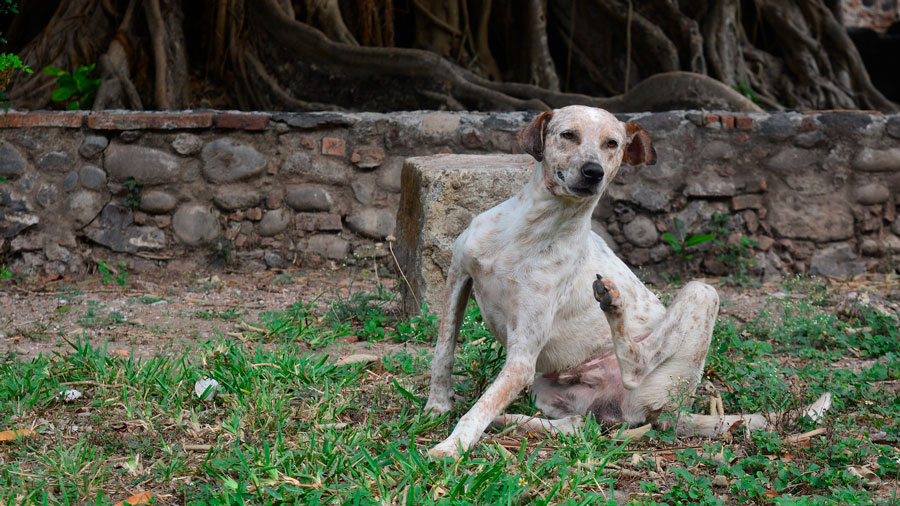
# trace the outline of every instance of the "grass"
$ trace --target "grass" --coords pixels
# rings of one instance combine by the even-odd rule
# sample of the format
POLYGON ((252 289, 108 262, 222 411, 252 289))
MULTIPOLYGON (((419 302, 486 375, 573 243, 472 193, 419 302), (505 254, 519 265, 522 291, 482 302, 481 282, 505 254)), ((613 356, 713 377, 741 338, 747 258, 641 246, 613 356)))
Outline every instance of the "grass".
MULTIPOLYGON (((827 390, 836 393, 835 411, 826 419, 824 434, 794 443, 787 436, 813 428, 808 421, 782 427, 778 433, 736 431, 719 441, 676 437, 671 433, 651 431, 649 441, 618 442, 590 419, 582 432, 559 438, 504 436, 486 439, 459 461, 433 461, 423 451, 441 440, 497 373, 504 358, 503 350, 490 336, 474 303, 467 312, 456 362, 456 391, 462 397, 450 414, 432 419, 420 413, 426 394, 434 318, 405 321, 391 314, 389 292, 352 295, 321 312, 306 302, 259 315, 260 331, 242 343, 217 336, 189 353, 136 360, 75 338, 68 353, 25 360, 0 358, 0 429, 33 428, 39 435, 0 446, 0 502, 7 504, 111 504, 146 489, 162 504, 608 504, 612 498, 630 497, 634 504, 895 504, 900 468, 900 395, 900 331, 895 320, 870 312, 849 320, 834 313, 826 286, 796 280, 756 318, 743 324, 724 318, 717 324, 705 374, 718 387, 728 412, 795 409, 827 390), (326 352, 330 344, 345 337, 408 343, 371 364, 336 366, 326 352), (207 376, 220 382, 217 397, 204 403, 193 392, 194 382, 207 376), (72 403, 63 402, 60 393, 73 387, 85 395, 72 403)), ((509 411, 536 414, 532 401, 522 395, 509 411)), ((236 312, 198 313, 193 317, 230 319, 242 316, 236 312)), ((99 325, 118 324, 93 307, 99 325)))

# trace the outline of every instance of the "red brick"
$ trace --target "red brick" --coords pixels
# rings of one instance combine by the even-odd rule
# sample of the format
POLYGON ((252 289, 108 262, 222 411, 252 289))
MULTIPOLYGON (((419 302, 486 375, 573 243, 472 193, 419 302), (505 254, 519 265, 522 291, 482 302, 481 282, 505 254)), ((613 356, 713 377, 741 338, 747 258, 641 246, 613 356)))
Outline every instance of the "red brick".
POLYGON ((735 117, 735 125, 737 129, 748 130, 752 128, 752 119, 749 117, 735 117))
POLYGON ((734 211, 738 211, 746 209, 763 209, 763 200, 761 196, 756 194, 752 194, 750 195, 739 195, 732 198, 732 208, 734 211))
POLYGON ((4 114, 0 113, 0 128, 37 127, 50 127, 79 128, 83 126, 84 119, 89 113, 80 111, 68 112, 38 112, 16 111, 11 110, 4 114))
POLYGON ((271 210, 278 209, 282 207, 282 203, 283 201, 281 193, 277 192, 272 192, 267 196, 266 201, 266 207, 271 210))
POLYGON ((309 137, 301 137, 299 141, 300 146, 308 150, 314 150, 316 142, 313 138, 309 137))
POLYGON ((355 149, 351 157, 351 162, 362 168, 374 168, 380 166, 384 157, 384 150, 379 147, 370 146, 368 147, 362 147, 355 149))
POLYGON ((342 157, 346 155, 346 142, 342 139, 326 137, 322 139, 322 154, 326 155, 342 157))
POLYGON ((705 125, 708 126, 712 125, 719 124, 720 120, 719 116, 717 115, 711 115, 711 114, 705 116, 705 125))
POLYGON ((248 236, 242 233, 236 237, 235 242, 235 246, 240 248, 246 244, 248 240, 248 236))
POLYGON ((252 130, 262 130, 266 128, 270 118, 270 114, 260 113, 228 112, 218 112, 215 117, 215 126, 218 128, 229 129, 252 130))
POLYGON ((726 129, 734 129, 735 125, 735 117, 733 116, 721 116, 721 120, 722 126, 726 129))
POLYGON ((262 219, 262 208, 257 207, 247 210, 246 215, 247 219, 254 221, 258 221, 262 219))
POLYGON ((174 129, 207 128, 212 126, 214 113, 158 112, 118 112, 114 113, 93 113, 88 116, 88 128, 102 130, 127 130, 156 129, 167 130, 174 129))
POLYGON ((805 132, 817 130, 818 126, 816 120, 812 118, 804 118, 801 122, 799 129, 801 132, 805 132))

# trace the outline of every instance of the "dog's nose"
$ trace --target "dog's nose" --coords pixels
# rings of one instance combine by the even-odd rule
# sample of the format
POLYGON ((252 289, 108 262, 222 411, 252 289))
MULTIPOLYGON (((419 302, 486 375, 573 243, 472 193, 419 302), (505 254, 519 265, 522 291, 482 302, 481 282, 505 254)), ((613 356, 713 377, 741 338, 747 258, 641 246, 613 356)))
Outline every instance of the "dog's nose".
POLYGON ((598 164, 593 162, 589 162, 584 165, 581 170, 582 174, 585 179, 594 180, 599 180, 603 178, 604 174, 604 170, 602 166, 598 164))

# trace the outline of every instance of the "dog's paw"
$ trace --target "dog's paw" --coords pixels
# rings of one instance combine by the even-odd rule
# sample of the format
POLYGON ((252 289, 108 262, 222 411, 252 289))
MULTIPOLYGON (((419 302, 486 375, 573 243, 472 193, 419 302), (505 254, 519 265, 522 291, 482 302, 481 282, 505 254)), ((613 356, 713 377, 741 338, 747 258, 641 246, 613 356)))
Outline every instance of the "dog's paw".
POLYGON ((432 398, 429 398, 423 409, 423 413, 434 416, 439 416, 450 411, 452 408, 452 403, 448 400, 440 400, 432 398))
POLYGON ((448 439, 427 451, 429 457, 437 459, 450 458, 456 459, 459 455, 458 446, 458 442, 455 440, 448 439))
POLYGON ((618 310, 618 306, 619 292, 612 281, 608 278, 604 278, 599 274, 597 274, 593 286, 594 297, 599 303, 602 310, 606 312, 618 310))

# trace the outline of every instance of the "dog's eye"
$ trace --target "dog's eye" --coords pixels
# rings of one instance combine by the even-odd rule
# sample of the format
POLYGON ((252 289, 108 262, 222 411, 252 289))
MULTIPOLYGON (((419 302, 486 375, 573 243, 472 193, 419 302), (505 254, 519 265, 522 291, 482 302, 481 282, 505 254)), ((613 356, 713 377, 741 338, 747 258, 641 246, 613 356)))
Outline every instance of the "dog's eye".
POLYGON ((565 131, 560 134, 562 138, 563 138, 567 140, 574 140, 576 136, 574 132, 570 131, 565 131))
POLYGON ((607 141, 607 147, 611 149, 616 149, 614 148, 618 147, 618 142, 614 140, 611 139, 607 141))

